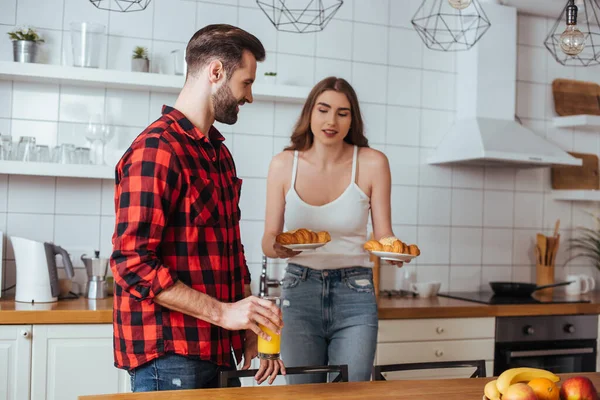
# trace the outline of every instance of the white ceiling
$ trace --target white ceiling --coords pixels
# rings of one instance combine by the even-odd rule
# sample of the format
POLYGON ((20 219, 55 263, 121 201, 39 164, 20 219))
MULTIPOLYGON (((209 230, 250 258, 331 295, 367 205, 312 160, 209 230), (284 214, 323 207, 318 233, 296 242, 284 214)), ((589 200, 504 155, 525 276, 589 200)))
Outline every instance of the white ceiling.
POLYGON ((517 8, 522 13, 530 14, 554 18, 558 18, 558 17, 565 6, 568 0, 500 0, 501 3, 507 5, 517 8))

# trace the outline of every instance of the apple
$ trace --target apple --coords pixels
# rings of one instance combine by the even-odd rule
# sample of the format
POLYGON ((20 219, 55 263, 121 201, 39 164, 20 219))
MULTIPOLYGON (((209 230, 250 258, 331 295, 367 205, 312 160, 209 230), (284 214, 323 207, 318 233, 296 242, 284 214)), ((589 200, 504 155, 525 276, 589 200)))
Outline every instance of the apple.
POLYGON ((561 400, 598 400, 599 398, 595 387, 589 378, 581 376, 577 376, 575 377, 569 378, 563 382, 560 391, 560 396, 561 400))
POLYGON ((537 400, 535 393, 531 387, 524 383, 516 383, 509 386, 506 391, 502 396, 502 400, 537 400))

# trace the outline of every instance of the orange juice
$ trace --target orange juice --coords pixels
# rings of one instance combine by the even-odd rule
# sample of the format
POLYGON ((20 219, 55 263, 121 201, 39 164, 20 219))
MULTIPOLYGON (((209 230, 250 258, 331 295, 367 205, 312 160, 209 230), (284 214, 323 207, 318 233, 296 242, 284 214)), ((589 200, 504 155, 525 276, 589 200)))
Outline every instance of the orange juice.
POLYGON ((265 340, 258 335, 258 354, 259 358, 264 359, 279 359, 280 355, 280 346, 281 340, 280 336, 273 332, 269 329, 262 325, 259 325, 260 328, 271 337, 271 341, 265 340))

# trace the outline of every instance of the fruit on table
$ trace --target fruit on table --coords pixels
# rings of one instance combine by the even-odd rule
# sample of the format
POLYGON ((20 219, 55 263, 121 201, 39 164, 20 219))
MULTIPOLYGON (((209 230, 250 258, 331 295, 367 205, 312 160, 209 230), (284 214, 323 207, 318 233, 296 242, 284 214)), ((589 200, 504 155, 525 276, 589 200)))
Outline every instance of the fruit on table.
POLYGON ((492 380, 485 385, 484 390, 485 397, 490 400, 500 400, 501 395, 497 388, 496 384, 497 380, 492 380))
POLYGON ((542 369, 526 367, 510 368, 503 372, 497 379, 496 385, 498 390, 501 394, 503 399, 506 392, 511 385, 518 383, 528 382, 536 378, 545 378, 553 382, 557 382, 561 379, 552 372, 542 369))
POLYGON ((535 378, 530 381, 526 384, 532 388, 538 400, 560 400, 559 389, 556 384, 552 381, 546 378, 535 378))
POLYGON ((582 376, 576 376, 565 380, 562 384, 560 391, 560 398, 563 400, 598 400, 598 396, 597 391, 590 379, 582 376))
POLYGON ((510 385, 502 396, 502 400, 538 400, 534 391, 531 387, 524 383, 517 383, 510 385))

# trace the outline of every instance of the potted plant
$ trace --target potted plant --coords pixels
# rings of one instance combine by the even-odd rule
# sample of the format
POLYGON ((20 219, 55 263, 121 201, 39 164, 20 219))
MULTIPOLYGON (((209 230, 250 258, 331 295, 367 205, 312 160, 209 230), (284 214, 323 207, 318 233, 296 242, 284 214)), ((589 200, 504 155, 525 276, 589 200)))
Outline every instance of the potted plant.
POLYGON ((274 84, 276 80, 277 73, 275 72, 265 72, 264 74, 265 78, 265 82, 270 84, 274 84))
POLYGON ((22 28, 8 33, 10 39, 13 43, 13 57, 15 62, 30 63, 35 63, 37 58, 38 43, 44 43, 44 41, 33 28, 22 28))
POLYGON ((137 72, 149 72, 149 61, 146 47, 139 46, 135 46, 132 57, 132 71, 137 72))
MULTIPOLYGON (((595 229, 584 227, 577 227, 576 230, 580 232, 580 236, 571 238, 567 241, 569 242, 568 250, 572 252, 565 264, 573 259, 581 257, 590 260, 594 267, 600 270, 600 229, 595 229)), ((600 217, 586 211, 585 212, 594 218, 597 228, 600 223, 600 217)))

